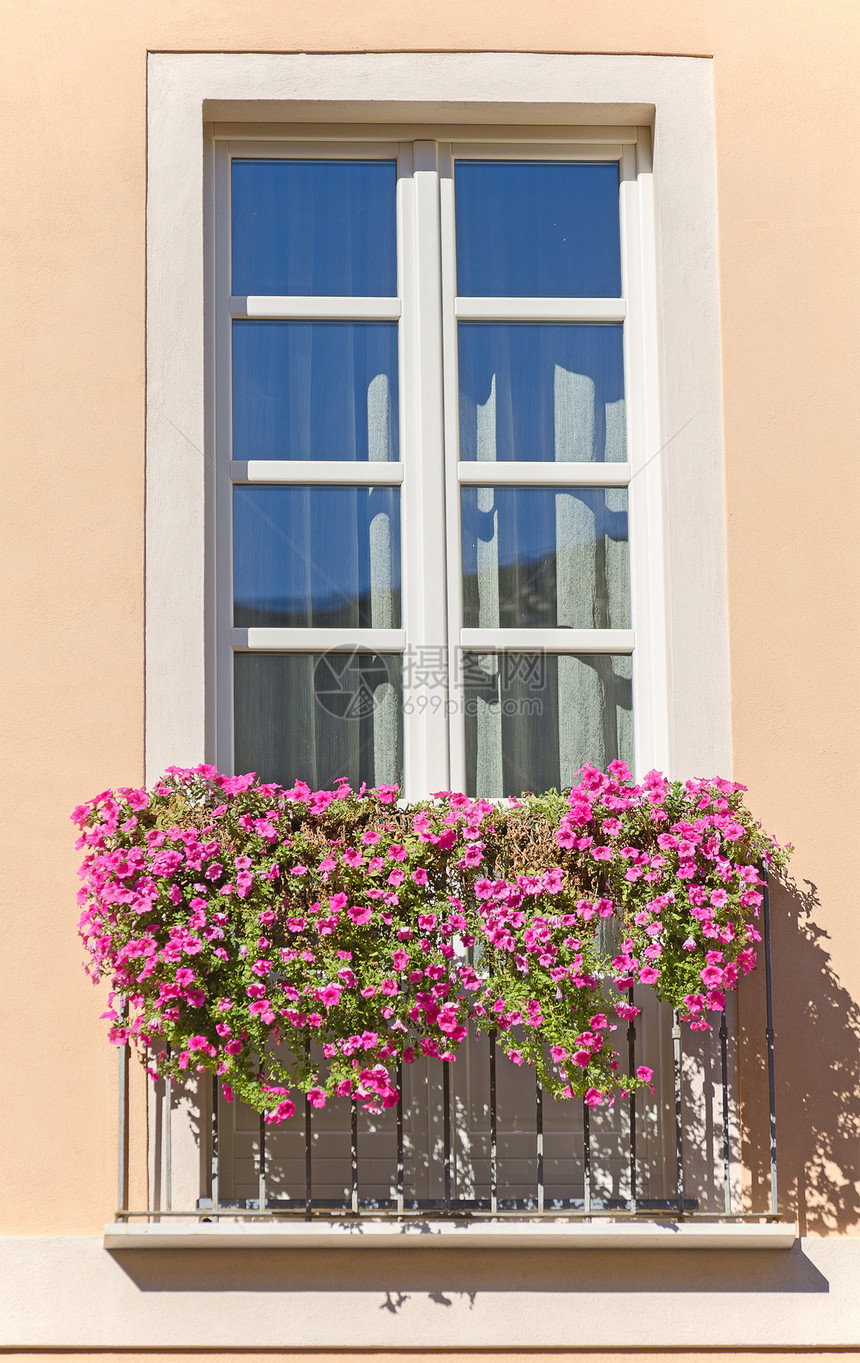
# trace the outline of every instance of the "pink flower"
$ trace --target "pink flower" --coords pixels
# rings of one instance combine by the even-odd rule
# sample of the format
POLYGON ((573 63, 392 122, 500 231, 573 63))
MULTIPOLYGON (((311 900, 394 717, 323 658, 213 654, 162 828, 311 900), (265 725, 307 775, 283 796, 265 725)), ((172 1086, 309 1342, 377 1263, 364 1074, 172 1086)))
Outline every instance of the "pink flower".
POLYGON ((348 910, 348 917, 357 925, 361 926, 365 925, 371 921, 373 912, 371 907, 367 906, 351 906, 348 910))
POLYGON ((714 964, 710 964, 705 966, 700 972, 700 977, 705 985, 709 988, 722 984, 723 980, 723 970, 718 966, 714 964))
POLYGON ((590 1087, 585 1094, 585 1103, 591 1108, 595 1108, 604 1104, 604 1096, 600 1091, 590 1087))
POLYGON ((639 1079, 649 1084, 653 1078, 653 1070, 647 1066, 642 1065, 636 1068, 636 1074, 639 1079))
POLYGON ((410 959, 408 953, 401 949, 393 951, 392 959, 394 967, 397 971, 401 971, 405 969, 410 959))

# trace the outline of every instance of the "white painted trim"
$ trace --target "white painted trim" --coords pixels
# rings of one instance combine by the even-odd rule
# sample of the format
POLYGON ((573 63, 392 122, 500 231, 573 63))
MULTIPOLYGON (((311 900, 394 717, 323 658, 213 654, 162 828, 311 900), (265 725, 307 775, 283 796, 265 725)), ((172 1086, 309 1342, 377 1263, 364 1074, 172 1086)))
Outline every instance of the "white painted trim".
POLYGON ((297 296, 231 296, 229 301, 230 317, 237 318, 307 320, 374 321, 398 321, 401 315, 401 304, 398 298, 351 296, 347 297, 297 296))
POLYGON ((790 1250, 798 1236, 795 1224, 742 1223, 582 1222, 467 1222, 445 1221, 377 1222, 364 1219, 360 1222, 227 1223, 200 1225, 155 1223, 143 1224, 118 1223, 105 1226, 104 1245, 107 1250, 174 1249, 216 1250, 239 1249, 329 1249, 464 1250, 513 1249, 520 1251, 553 1249, 604 1250, 790 1250))
POLYGON ((406 631, 401 629, 336 629, 251 627, 231 629, 230 641, 233 651, 315 652, 320 651, 355 652, 403 652, 406 647, 406 631))
POLYGON ((605 463, 534 461, 500 461, 493 463, 480 461, 462 461, 457 464, 457 477, 460 485, 544 487, 626 487, 630 480, 632 467, 626 462, 605 463))
MULTIPOLYGON (((444 141, 458 139, 468 157, 474 149, 461 140, 468 139, 480 147, 480 157, 521 155, 523 141, 548 156, 558 155, 559 146, 576 146, 578 155, 587 156, 590 149, 602 160, 618 159, 625 143, 635 143, 638 135, 636 126, 566 126, 562 123, 544 126, 499 126, 505 119, 484 126, 467 123, 456 124, 427 122, 399 124, 386 119, 385 132, 400 141, 412 142, 422 138, 444 141), (495 144, 492 152, 487 152, 487 144, 495 144)), ((317 154, 321 142, 328 143, 326 154, 337 154, 342 146, 344 155, 395 156, 384 142, 370 154, 354 150, 354 143, 378 138, 380 123, 357 124, 350 118, 346 124, 302 123, 300 128, 286 126, 282 123, 212 123, 212 135, 217 140, 242 140, 245 146, 251 139, 252 155, 272 155, 272 148, 252 146, 254 142, 272 141, 289 144, 288 156, 317 154)))
POLYGON ((488 653, 513 649, 518 650, 595 654, 628 654, 634 651, 635 637, 633 630, 545 629, 514 628, 506 629, 463 628, 459 631, 461 647, 488 653))
MULTIPOLYGON (((606 162, 620 159, 623 153, 622 140, 636 143, 636 129, 629 129, 627 139, 622 139, 615 135, 605 144, 594 145, 594 138, 590 137, 585 141, 577 142, 573 139, 560 136, 545 143, 542 138, 525 135, 518 141, 514 141, 508 136, 500 143, 497 129, 495 139, 462 141, 462 137, 456 137, 455 155, 457 160, 502 160, 512 157, 521 158, 527 149, 529 159, 551 161, 574 153, 577 160, 606 162)), ((449 130, 444 136, 454 139, 456 135, 449 130)), ((468 136, 474 140, 475 135, 473 130, 469 130, 468 136)))
POLYGON ((492 297, 488 298, 461 296, 455 299, 455 315, 458 320, 471 321, 550 322, 623 322, 627 314, 626 304, 623 298, 558 298, 492 297))
MULTIPOLYGON (((400 138, 392 138, 390 130, 386 128, 387 137, 380 141, 380 128, 376 127, 368 134, 357 134, 353 129, 329 129, 326 137, 318 138, 310 133, 307 127, 289 129, 285 138, 283 130, 276 140, 283 144, 282 149, 271 145, 272 137, 260 136, 252 126, 236 125, 228 138, 239 145, 228 149, 242 159, 264 158, 269 159, 296 159, 315 160, 320 158, 320 141, 326 141, 324 156, 331 159, 346 158, 353 160, 397 160, 400 138)), ((221 142, 225 140, 224 134, 216 130, 220 125, 210 125, 210 133, 214 141, 221 142)))
POLYGON ((229 465, 230 478, 234 484, 269 484, 375 486, 390 486, 402 484, 404 476, 404 465, 399 462, 391 462, 320 460, 254 460, 250 461, 231 461, 229 465))
POLYGON ((635 769, 640 776, 650 769, 671 767, 668 679, 670 664, 666 634, 666 578, 665 545, 667 509, 664 499, 663 441, 659 405, 660 377, 651 162, 649 130, 644 129, 636 148, 625 148, 620 170, 620 200, 623 292, 628 301, 628 316, 624 331, 624 357, 627 400, 627 437, 631 476, 628 504, 632 623, 640 643, 633 670, 633 698, 635 769))

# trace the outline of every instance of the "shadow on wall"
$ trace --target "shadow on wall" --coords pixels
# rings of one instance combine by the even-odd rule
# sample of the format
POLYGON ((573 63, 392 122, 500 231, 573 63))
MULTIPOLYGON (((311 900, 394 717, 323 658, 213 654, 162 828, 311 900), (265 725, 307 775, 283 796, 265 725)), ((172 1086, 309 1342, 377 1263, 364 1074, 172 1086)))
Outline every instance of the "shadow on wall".
MULTIPOLYGON (((860 1003, 849 995, 832 969, 827 932, 817 923, 821 908, 815 884, 773 884, 771 897, 778 1173, 782 1214, 798 1223, 801 1234, 818 1235, 860 1227, 860 1003)), ((740 1034, 742 1119, 745 1132, 767 1132, 767 1085, 764 1029, 765 977, 761 966, 751 978, 741 999, 740 1034)), ((752 1206, 758 1210, 768 1204, 769 1154, 766 1138, 754 1139, 744 1148, 743 1161, 750 1174, 752 1206)))
POLYGON ((600 1293, 701 1293, 705 1282, 709 1293, 829 1293, 829 1283, 796 1242, 791 1251, 620 1251, 518 1250, 467 1251, 430 1249, 390 1250, 218 1250, 112 1251, 112 1257, 141 1292, 265 1292, 379 1294, 378 1310, 395 1315, 415 1296, 444 1308, 467 1303, 471 1310, 483 1294, 538 1292, 543 1294, 600 1293))

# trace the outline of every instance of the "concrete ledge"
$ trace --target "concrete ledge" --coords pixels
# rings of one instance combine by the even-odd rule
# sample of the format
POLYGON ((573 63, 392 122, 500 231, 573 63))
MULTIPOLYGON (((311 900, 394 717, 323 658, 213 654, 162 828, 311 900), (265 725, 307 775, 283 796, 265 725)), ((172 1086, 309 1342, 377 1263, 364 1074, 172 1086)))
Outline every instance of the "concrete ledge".
POLYGON ((346 1249, 525 1249, 597 1249, 698 1250, 707 1249, 790 1250, 798 1234, 795 1224, 626 1222, 489 1223, 428 1220, 407 1222, 323 1222, 187 1224, 111 1224, 105 1227, 103 1246, 112 1251, 150 1249, 346 1249))

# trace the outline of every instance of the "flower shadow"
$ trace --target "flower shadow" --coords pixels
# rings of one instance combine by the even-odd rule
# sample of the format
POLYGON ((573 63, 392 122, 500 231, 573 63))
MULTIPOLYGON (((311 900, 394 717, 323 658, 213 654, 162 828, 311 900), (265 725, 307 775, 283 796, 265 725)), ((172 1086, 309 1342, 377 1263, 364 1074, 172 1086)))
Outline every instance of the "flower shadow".
MULTIPOLYGON (((821 925, 821 905, 816 884, 807 880, 799 884, 787 880, 773 884, 771 894, 777 1151, 780 1212, 788 1219, 797 1220, 801 1234, 819 1235, 856 1229, 860 1223, 860 1005, 845 989, 833 966, 827 930, 821 925)), ((748 1172, 750 1201, 756 1211, 766 1205, 769 1195, 770 1152, 767 1137, 768 1131, 765 1017, 765 974, 760 965, 740 998, 740 1039, 742 1126, 745 1135, 744 1164, 748 1172)))

